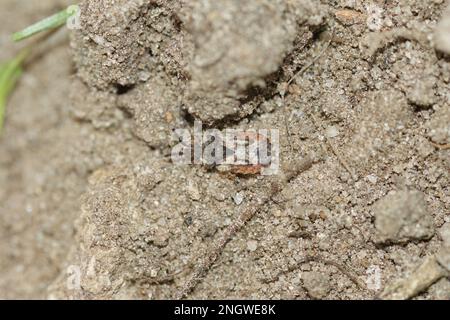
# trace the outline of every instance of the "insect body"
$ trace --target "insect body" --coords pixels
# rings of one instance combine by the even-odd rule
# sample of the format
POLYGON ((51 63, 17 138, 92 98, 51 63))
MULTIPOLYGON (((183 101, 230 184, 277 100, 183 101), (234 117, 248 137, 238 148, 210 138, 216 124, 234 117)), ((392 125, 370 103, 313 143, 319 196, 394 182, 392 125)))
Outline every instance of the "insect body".
POLYGON ((270 152, 271 150, 271 142, 269 138, 262 134, 251 131, 244 131, 239 133, 235 136, 234 141, 225 141, 226 146, 233 146, 233 150, 230 150, 226 147, 226 154, 231 155, 233 164, 217 164, 216 169, 220 172, 224 172, 233 174, 246 176, 253 175, 259 175, 265 167, 270 166, 271 162, 270 152))

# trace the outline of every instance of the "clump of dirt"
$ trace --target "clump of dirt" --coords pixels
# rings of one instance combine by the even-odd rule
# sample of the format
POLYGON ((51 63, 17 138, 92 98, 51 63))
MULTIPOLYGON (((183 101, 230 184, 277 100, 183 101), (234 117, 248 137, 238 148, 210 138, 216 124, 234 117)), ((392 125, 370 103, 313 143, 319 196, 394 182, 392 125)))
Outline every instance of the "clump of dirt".
POLYGON ((184 103, 190 114, 208 124, 212 124, 225 118, 241 118, 252 113, 258 104, 251 101, 259 88, 263 89, 268 85, 265 80, 269 76, 277 71, 287 54, 293 47, 293 43, 301 27, 308 19, 312 15, 316 14, 317 25, 321 22, 322 18, 315 5, 308 1, 299 1, 297 5, 290 5, 284 1, 250 1, 244 2, 237 0, 233 1, 207 1, 195 3, 185 14, 186 26, 192 37, 194 49, 192 59, 189 64, 189 73, 191 79, 184 103))
POLYGON ((378 296, 427 299, 448 297, 447 253, 450 215, 450 63, 445 35, 448 3, 443 1, 346 1, 341 6, 323 1, 214 0, 128 1, 86 0, 81 3, 81 29, 72 31, 71 46, 76 75, 71 77, 71 63, 64 48, 49 52, 43 60, 37 61, 13 98, 0 148, 1 210, 0 230, 5 236, 0 254, 0 296, 100 299, 195 298, 371 299, 378 296), (170 159, 174 129, 193 130, 194 120, 202 120, 206 127, 224 129, 279 129, 282 170, 278 176, 233 176, 199 165, 176 166, 170 159), (302 172, 289 176, 293 163, 310 159, 302 172), (237 223, 243 217, 249 220, 245 225, 237 223))
POLYGON ((79 32, 75 33, 73 42, 74 56, 80 78, 90 86, 102 89, 115 89, 120 92, 141 82, 145 82, 150 77, 150 73, 163 66, 174 71, 182 69, 183 58, 179 59, 181 52, 178 27, 179 22, 175 12, 181 5, 180 0, 162 1, 125 0, 112 2, 107 0, 101 1, 84 1, 80 6, 82 27, 79 32))
POLYGON ((443 52, 443 53, 450 54, 450 41, 448 37, 448 33, 450 32, 450 5, 444 12, 442 17, 438 24, 434 34, 435 44, 436 49, 437 49, 443 52))
POLYGON ((428 214, 425 200, 422 193, 415 191, 409 191, 407 192, 399 192, 390 194, 378 201, 374 206, 375 226, 379 232, 380 242, 403 242, 413 240, 421 240, 431 238, 434 234, 434 227, 432 219, 428 214))

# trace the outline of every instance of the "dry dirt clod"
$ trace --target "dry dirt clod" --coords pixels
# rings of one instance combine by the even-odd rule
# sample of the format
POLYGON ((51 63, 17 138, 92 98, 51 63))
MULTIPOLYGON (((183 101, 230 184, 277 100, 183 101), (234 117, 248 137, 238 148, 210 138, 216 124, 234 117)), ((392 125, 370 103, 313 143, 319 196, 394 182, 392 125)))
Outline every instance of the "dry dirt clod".
POLYGON ((307 272, 302 275, 303 284, 307 291, 310 296, 315 299, 322 299, 327 296, 327 295, 331 289, 330 280, 330 275, 317 272, 307 272))
POLYGON ((377 52, 385 47, 389 44, 393 43, 398 40, 409 40, 417 42, 425 47, 429 47, 429 41, 426 34, 417 30, 411 30, 407 28, 399 28, 391 30, 377 33, 368 34, 361 42, 360 45, 362 50, 368 58, 373 58, 377 52))
MULTIPOLYGON (((449 286, 448 281, 444 278, 450 276, 450 238, 449 236, 450 224, 446 223, 439 231, 443 241, 443 245, 436 254, 426 258, 417 269, 413 271, 406 277, 395 281, 384 289, 380 296, 382 299, 397 300, 403 300, 412 298, 429 288, 430 286, 439 281, 441 283, 440 286, 445 288, 449 286)), ((447 297, 449 293, 448 293, 442 296, 447 297)))
MULTIPOLYGON (((82 27, 73 34, 72 46, 75 51, 75 61, 77 65, 78 75, 89 85, 96 88, 113 90, 116 85, 120 89, 126 89, 140 82, 144 75, 154 70, 157 60, 166 64, 168 68, 172 67, 174 60, 169 51, 177 42, 179 33, 173 23, 171 18, 173 10, 179 6, 180 2, 175 0, 165 1, 120 0, 116 1, 102 0, 95 1, 83 1, 80 6, 82 27), (157 48, 161 52, 156 58, 148 53, 157 48)), ((178 63, 183 63, 181 58, 178 63)))
POLYGON ((410 103, 417 106, 425 108, 433 106, 433 104, 436 102, 435 89, 437 79, 433 76, 429 76, 421 79, 417 79, 417 80, 413 88, 407 93, 407 97, 410 103))
POLYGON ((268 84, 266 80, 280 68, 284 59, 293 48, 293 43, 297 35, 299 25, 310 24, 314 23, 313 17, 317 18, 317 23, 321 22, 322 18, 320 14, 315 14, 318 6, 312 2, 303 0, 298 2, 295 6, 290 6, 285 1, 257 0, 246 1, 234 0, 208 0, 195 3, 188 8, 191 14, 187 20, 187 28, 192 36, 195 47, 192 60, 187 67, 192 78, 184 98, 184 103, 188 113, 208 124, 213 124, 225 119, 238 120, 252 113, 263 100, 252 103, 255 93, 265 88, 268 84))
POLYGON ((428 239, 433 236, 434 232, 433 220, 428 211, 426 202, 422 193, 418 191, 395 191, 378 201, 374 206, 375 226, 378 233, 378 237, 377 241, 381 243, 399 243, 412 240, 421 240, 428 239))
POLYGON ((435 256, 430 256, 415 270, 410 275, 403 279, 397 280, 386 288, 379 297, 386 300, 405 300, 413 297, 425 290, 431 285, 449 274, 449 271, 443 268, 438 262, 435 256))
POLYGON ((450 222, 446 222, 439 230, 439 234, 442 239, 444 246, 449 247, 450 247, 450 222))
POLYGON ((438 262, 443 268, 447 270, 447 273, 450 273, 450 247, 445 246, 443 247, 442 247, 438 253, 437 252, 436 258, 438 262))
POLYGON ((436 27, 434 34, 434 36, 435 48, 440 51, 446 54, 450 55, 450 36, 449 38, 450 30, 450 6, 448 6, 446 10, 444 12, 440 21, 436 27))
POLYGON ((427 129, 428 129, 427 134, 432 141, 439 146, 443 146, 442 150, 448 149, 448 145, 450 144, 450 106, 447 105, 440 108, 433 114, 431 118, 426 125, 427 129))

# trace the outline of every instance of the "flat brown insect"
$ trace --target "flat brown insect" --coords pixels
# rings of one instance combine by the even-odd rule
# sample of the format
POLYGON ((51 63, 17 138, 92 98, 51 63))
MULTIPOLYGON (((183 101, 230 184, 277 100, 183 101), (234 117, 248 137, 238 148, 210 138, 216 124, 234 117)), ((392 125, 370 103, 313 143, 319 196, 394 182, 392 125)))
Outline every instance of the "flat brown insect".
POLYGON ((245 176, 260 175, 264 168, 270 166, 270 158, 271 142, 269 138, 262 134, 251 131, 245 131, 237 133, 235 142, 238 146, 242 147, 246 154, 236 154, 234 150, 226 150, 226 152, 230 152, 234 155, 234 160, 239 163, 244 162, 244 164, 220 164, 215 167, 219 172, 245 176), (258 163, 252 163, 249 158, 247 152, 252 145, 257 151, 258 163), (265 153, 268 158, 261 162, 261 153, 265 153), (263 151, 258 148, 262 146, 266 146, 263 151))

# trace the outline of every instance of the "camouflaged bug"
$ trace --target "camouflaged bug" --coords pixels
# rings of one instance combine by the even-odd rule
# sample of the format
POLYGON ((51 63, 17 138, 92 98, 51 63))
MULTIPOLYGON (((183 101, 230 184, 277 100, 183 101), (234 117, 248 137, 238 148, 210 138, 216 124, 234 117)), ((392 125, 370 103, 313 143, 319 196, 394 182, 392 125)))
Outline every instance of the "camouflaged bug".
POLYGON ((265 167, 269 167, 271 163, 270 153, 271 147, 271 142, 269 138, 262 134, 251 131, 245 131, 237 134, 236 139, 236 145, 242 146, 244 151, 248 150, 252 146, 258 150, 258 156, 265 152, 268 156, 265 161, 259 161, 260 157, 257 163, 252 163, 245 152, 241 155, 237 154, 233 151, 229 152, 234 156, 235 161, 243 164, 236 164, 230 165, 224 164, 220 164, 216 166, 217 171, 224 173, 229 173, 233 175, 251 176, 252 175, 260 175, 265 167), (265 146, 265 150, 259 150, 259 146, 265 146))

